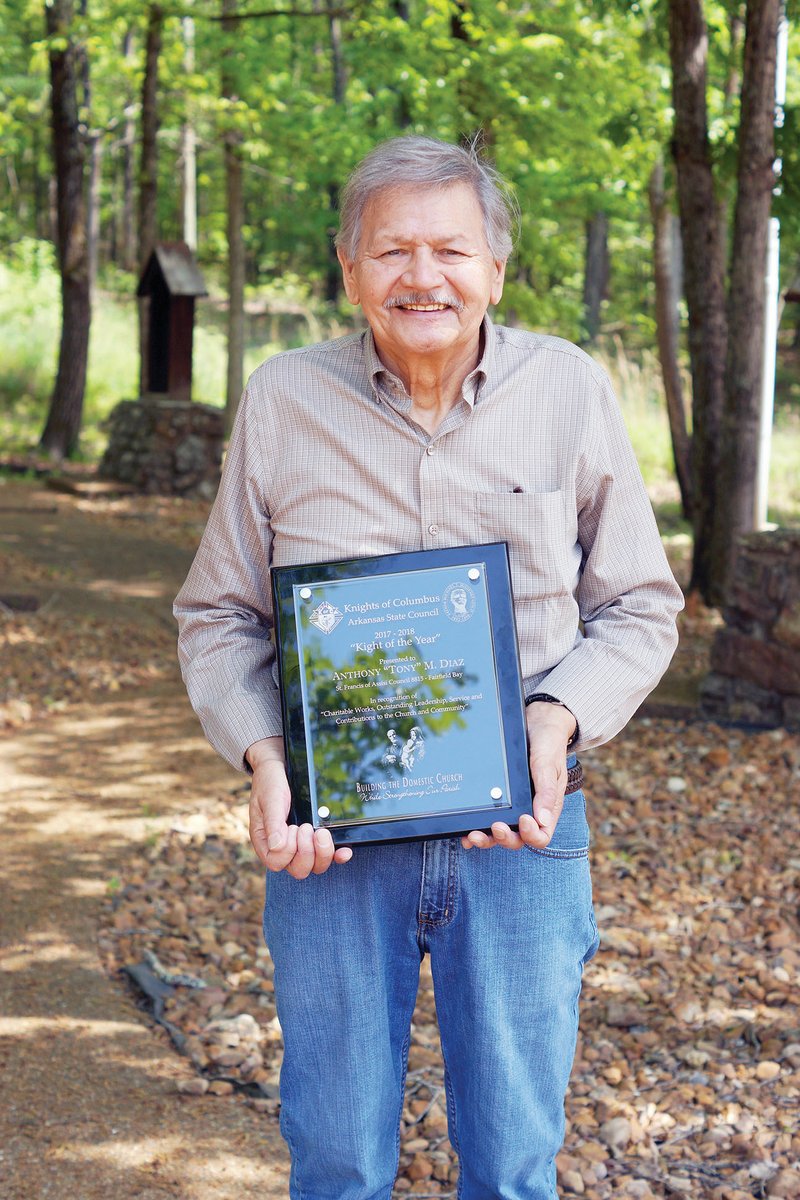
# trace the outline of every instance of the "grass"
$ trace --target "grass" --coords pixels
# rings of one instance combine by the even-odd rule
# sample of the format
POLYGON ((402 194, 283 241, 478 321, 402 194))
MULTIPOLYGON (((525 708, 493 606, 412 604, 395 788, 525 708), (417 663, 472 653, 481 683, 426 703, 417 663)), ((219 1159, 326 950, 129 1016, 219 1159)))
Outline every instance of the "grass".
MULTIPOLYGON (((59 283, 51 248, 45 242, 21 242, 0 266, 0 453, 26 454, 35 445, 44 422, 57 359, 60 314, 59 283)), ((629 433, 663 531, 679 535, 688 531, 681 517, 657 355, 647 351, 629 358, 617 337, 598 354, 614 379, 629 433)), ((105 448, 104 420, 118 401, 136 396, 137 366, 137 322, 135 300, 120 289, 128 284, 125 277, 110 280, 117 290, 99 289, 95 296, 80 458, 94 462, 105 448)), ((286 286, 259 292, 260 306, 252 305, 247 322, 245 376, 268 355, 309 340, 309 323, 315 336, 333 336, 345 331, 340 322, 314 307, 295 280, 286 286)), ((781 524, 800 523, 800 407, 795 389, 792 356, 787 350, 778 364, 779 398, 773 435, 770 489, 770 519, 781 524)), ((225 347, 224 310, 211 299, 198 304, 194 346, 194 400, 222 406, 225 392, 225 347)))

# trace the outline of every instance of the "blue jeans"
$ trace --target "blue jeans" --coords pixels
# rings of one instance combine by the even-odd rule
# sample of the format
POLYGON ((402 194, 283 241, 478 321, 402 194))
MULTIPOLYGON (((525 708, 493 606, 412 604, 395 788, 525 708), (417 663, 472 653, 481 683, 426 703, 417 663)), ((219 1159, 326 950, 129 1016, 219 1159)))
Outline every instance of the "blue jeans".
POLYGON ((275 994, 285 1045, 281 1084, 281 1128, 292 1155, 290 1196, 297 1200, 389 1200, 397 1168, 406 1064, 422 954, 429 952, 444 1059, 450 1139, 460 1163, 458 1196, 465 1200, 556 1200, 555 1158, 564 1135, 564 1098, 575 1050, 582 968, 598 947, 588 863, 588 831, 583 794, 568 795, 552 843, 545 851, 463 850, 458 839, 357 848, 351 863, 299 882, 284 873, 268 875, 264 933, 275 964, 275 994))

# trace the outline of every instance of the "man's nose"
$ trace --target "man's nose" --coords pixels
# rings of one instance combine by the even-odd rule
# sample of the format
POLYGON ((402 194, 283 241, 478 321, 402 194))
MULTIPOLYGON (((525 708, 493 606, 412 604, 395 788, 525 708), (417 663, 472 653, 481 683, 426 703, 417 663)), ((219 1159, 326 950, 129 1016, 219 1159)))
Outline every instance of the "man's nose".
POLYGON ((417 291, 431 290, 443 283, 443 275, 441 267, 431 249, 426 247, 418 247, 414 251, 403 275, 403 283, 417 291))

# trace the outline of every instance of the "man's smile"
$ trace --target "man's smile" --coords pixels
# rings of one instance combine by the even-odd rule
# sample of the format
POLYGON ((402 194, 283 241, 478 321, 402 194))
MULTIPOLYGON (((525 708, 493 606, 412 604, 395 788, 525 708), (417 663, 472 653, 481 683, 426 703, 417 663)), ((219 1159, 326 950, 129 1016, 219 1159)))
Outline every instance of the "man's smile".
POLYGON ((445 311, 451 306, 442 304, 440 305, 403 305, 399 306, 402 311, 431 312, 445 311))
POLYGON ((462 311, 464 307, 463 302, 454 297, 421 297, 409 295, 403 295, 396 297, 390 297, 384 303, 384 309, 396 309, 407 312, 435 313, 452 310, 458 313, 462 311))

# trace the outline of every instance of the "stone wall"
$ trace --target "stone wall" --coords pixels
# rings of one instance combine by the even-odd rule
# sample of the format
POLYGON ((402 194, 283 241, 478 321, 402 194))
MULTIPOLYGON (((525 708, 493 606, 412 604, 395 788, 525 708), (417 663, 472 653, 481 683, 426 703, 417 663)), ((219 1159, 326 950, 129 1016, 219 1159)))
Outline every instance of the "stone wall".
POLYGON ((219 481, 224 439, 224 415, 222 410, 205 405, 166 399, 145 399, 121 402, 111 413, 107 421, 109 443, 99 467, 101 477, 132 485, 143 492, 154 494, 213 497, 219 481))
POLYGON ((768 727, 782 726, 800 730, 800 529, 783 529, 747 535, 742 541, 731 588, 729 605, 723 610, 725 625, 716 635, 711 654, 712 673, 704 681, 701 696, 701 712, 712 720, 768 727))

